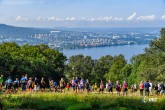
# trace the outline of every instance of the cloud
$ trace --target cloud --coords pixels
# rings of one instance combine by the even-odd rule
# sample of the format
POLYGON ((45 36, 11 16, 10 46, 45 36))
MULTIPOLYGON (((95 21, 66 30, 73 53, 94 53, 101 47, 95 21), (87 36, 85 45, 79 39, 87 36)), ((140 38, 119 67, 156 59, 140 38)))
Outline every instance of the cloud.
POLYGON ((45 20, 50 21, 80 21, 95 22, 102 22, 117 21, 124 21, 124 18, 120 17, 115 17, 109 16, 101 17, 93 18, 95 17, 89 18, 77 18, 73 17, 59 18, 53 16, 51 17, 50 17, 46 19, 45 19, 41 17, 36 18, 37 21, 47 21, 45 20))
POLYGON ((86 18, 82 18, 78 19, 74 17, 70 17, 62 18, 58 18, 53 16, 46 19, 49 21, 77 21, 86 20, 86 18))
POLYGON ((112 20, 112 16, 106 16, 106 17, 94 18, 98 21, 111 21, 112 20))
POLYGON ((35 19, 38 21, 45 21, 46 19, 40 16, 35 19))
POLYGON ((112 19, 115 21, 124 21, 124 19, 120 17, 116 17, 112 19))
POLYGON ((77 20, 81 21, 86 21, 88 19, 84 18, 81 18, 77 20))
POLYGON ((76 18, 74 17, 68 17, 64 19, 67 21, 76 21, 76 18))
POLYGON ((142 21, 152 21, 156 19, 156 16, 154 15, 149 15, 145 16, 140 16, 135 20, 142 21))
POLYGON ((57 18, 53 16, 51 17, 50 17, 46 20, 51 21, 63 21, 63 18, 57 18))
POLYGON ((98 19, 93 18, 89 18, 88 20, 87 18, 83 20, 90 21, 96 21, 98 19))
POLYGON ((111 16, 105 16, 107 17, 98 18, 98 21, 111 21, 113 17, 111 16))
POLYGON ((104 22, 117 21, 123 21, 125 20, 121 17, 114 17, 110 16, 107 16, 103 17, 93 18, 87 19, 83 18, 83 20, 90 21, 99 21, 97 22, 101 21, 104 22))
POLYGON ((30 19, 25 17, 19 16, 17 16, 15 20, 18 21, 29 21, 30 19))
MULTIPOLYGON (((155 15, 151 15, 143 16, 136 17, 136 13, 133 13, 133 14, 126 18, 120 17, 107 16, 99 17, 86 18, 86 17, 79 18, 73 17, 64 17, 64 18, 52 16, 52 17, 45 18, 41 16, 35 17, 37 18, 32 18, 20 16, 18 16, 14 19, 17 21, 31 21, 46 22, 68 22, 66 23, 71 22, 99 22, 97 23, 101 22, 99 23, 106 22, 104 23, 109 22, 119 22, 134 21, 143 21, 147 22, 148 21, 152 21, 157 19, 158 20, 155 15)), ((165 15, 162 15, 159 19, 159 20, 162 19, 160 20, 165 20, 165 15)))
POLYGON ((165 15, 162 15, 161 18, 163 20, 165 20, 165 15))
MULTIPOLYGON (((79 18, 71 17, 61 18, 57 18, 52 16, 52 17, 47 18, 48 21, 92 21, 90 22, 95 21, 108 21, 106 22, 110 21, 114 21, 112 20, 120 21, 124 19, 116 17, 115 16, 114 20, 112 16, 101 17, 95 18, 79 18)), ((39 19, 39 18, 38 17, 38 19, 39 19)))
POLYGON ((131 21, 135 18, 136 14, 137 13, 134 13, 128 17, 127 20, 130 21, 131 21))

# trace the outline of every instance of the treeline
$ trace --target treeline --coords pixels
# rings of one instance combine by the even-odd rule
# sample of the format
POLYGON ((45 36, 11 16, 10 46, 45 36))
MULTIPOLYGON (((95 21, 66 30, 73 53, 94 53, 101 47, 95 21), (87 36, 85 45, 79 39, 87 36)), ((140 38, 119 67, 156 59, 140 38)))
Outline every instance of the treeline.
POLYGON ((15 43, 2 43, 0 46, 0 74, 3 74, 6 79, 9 75, 10 76, 13 78, 17 77, 20 78, 22 77, 20 76, 27 74, 29 78, 30 77, 38 77, 39 79, 42 77, 46 77, 46 78, 50 77, 56 80, 59 80, 60 78, 65 76, 64 73, 65 64, 66 58, 63 54, 58 51, 51 49, 48 46, 44 45, 36 45, 34 46, 30 45, 26 45, 20 46, 15 43))
POLYGON ((120 81, 126 80, 130 84, 138 83, 142 80, 151 80, 154 82, 165 81, 165 29, 161 29, 161 37, 153 40, 150 44, 149 48, 145 48, 145 53, 135 56, 131 59, 131 63, 128 63, 123 55, 114 56, 114 57, 110 55, 104 56, 99 59, 95 60, 89 56, 85 56, 81 55, 71 56, 68 60, 63 54, 58 51, 51 49, 47 46, 42 44, 40 45, 26 45, 20 46, 15 43, 4 43, 0 44, 0 74, 2 74, 7 78, 9 75, 13 78, 18 77, 20 78, 23 74, 27 74, 30 77, 37 77, 39 78, 44 77, 47 79, 51 78, 57 81, 59 81, 62 76, 67 80, 69 80, 73 77, 77 77, 87 79, 89 79, 91 83, 98 83, 102 80, 105 81, 111 79, 113 82, 117 80, 120 81))

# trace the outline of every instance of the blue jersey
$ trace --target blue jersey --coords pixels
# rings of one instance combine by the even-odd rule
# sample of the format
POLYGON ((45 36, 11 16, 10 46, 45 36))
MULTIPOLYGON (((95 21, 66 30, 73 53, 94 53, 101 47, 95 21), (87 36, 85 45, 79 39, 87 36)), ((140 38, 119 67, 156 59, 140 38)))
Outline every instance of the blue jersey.
POLYGON ((78 84, 78 79, 75 79, 75 84, 78 84))
POLYGON ((85 84, 85 80, 83 79, 81 80, 83 84, 85 84))
POLYGON ((149 89, 150 85, 147 81, 144 85, 145 88, 149 89))
POLYGON ((82 84, 83 87, 85 84, 85 80, 83 78, 80 83, 82 84))
POLYGON ((21 77, 21 82, 24 83, 26 83, 26 79, 27 80, 24 76, 22 79, 21 77))
POLYGON ((109 88, 112 88, 113 86, 112 82, 109 83, 109 88))
POLYGON ((57 86, 57 82, 54 82, 54 86, 57 86))
POLYGON ((19 82, 20 81, 16 80, 15 79, 14 84, 19 84, 19 82))

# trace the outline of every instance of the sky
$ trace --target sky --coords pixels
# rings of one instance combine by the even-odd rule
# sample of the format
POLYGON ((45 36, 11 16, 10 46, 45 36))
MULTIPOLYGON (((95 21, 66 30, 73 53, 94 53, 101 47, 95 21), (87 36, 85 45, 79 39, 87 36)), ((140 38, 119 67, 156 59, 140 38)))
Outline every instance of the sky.
POLYGON ((69 27, 73 28, 78 27, 130 27, 165 27, 165 0, 0 0, 0 24, 5 24, 24 27, 40 27, 44 28, 61 27, 69 27))

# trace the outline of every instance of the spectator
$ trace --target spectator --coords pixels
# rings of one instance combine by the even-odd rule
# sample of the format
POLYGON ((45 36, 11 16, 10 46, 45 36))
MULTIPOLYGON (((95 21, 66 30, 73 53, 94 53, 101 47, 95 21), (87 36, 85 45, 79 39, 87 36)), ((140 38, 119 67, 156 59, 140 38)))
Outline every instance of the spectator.
POLYGON ((16 80, 14 82, 14 92, 17 92, 19 87, 19 81, 17 77, 16 80))
POLYGON ((103 94, 104 89, 104 85, 102 79, 100 83, 100 88, 99 93, 102 92, 103 94))
POLYGON ((145 95, 149 96, 149 88, 150 86, 149 81, 146 81, 144 85, 145 91, 145 95))
POLYGON ((87 94, 89 94, 90 88, 90 84, 88 78, 86 81, 86 88, 87 94))
POLYGON ((45 92, 46 83, 43 77, 42 76, 41 83, 40 87, 42 92, 45 92))
POLYGON ((26 91, 26 83, 27 79, 23 74, 21 80, 21 82, 20 80, 22 87, 22 91, 26 91))
POLYGON ((124 81, 123 84, 123 96, 126 95, 127 97, 127 95, 128 91, 127 93, 128 89, 128 85, 126 81, 124 81))
POLYGON ((108 83, 108 88, 109 88, 108 92, 110 93, 110 91, 113 95, 113 84, 111 80, 109 80, 108 83))
POLYGON ((154 88, 155 92, 155 95, 158 96, 158 92, 159 92, 158 88, 158 84, 155 84, 154 88))
POLYGON ((149 91, 150 96, 152 96, 152 83, 150 79, 149 84, 150 84, 149 91))
POLYGON ((160 84, 160 95, 163 95, 165 91, 165 87, 162 81, 160 84))
POLYGON ((139 86, 140 90, 140 96, 143 96, 144 85, 142 80, 139 86))
POLYGON ((6 79, 6 91, 7 93, 11 93, 12 85, 12 80, 10 75, 7 81, 6 79))
POLYGON ((120 85, 118 81, 116 81, 116 87, 117 95, 121 96, 120 95, 120 90, 121 92, 120 88, 120 85))
POLYGON ((66 92, 64 91, 65 87, 65 82, 63 78, 61 78, 60 83, 59 81, 60 87, 61 92, 66 92))

